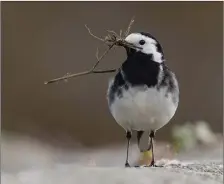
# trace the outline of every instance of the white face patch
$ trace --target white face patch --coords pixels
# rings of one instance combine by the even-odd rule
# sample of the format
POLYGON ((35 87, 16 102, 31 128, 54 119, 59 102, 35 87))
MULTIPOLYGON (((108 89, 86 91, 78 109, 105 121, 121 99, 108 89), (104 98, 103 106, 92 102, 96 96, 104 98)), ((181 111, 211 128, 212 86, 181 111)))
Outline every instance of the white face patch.
POLYGON ((153 39, 143 35, 139 33, 133 33, 129 35, 125 38, 125 41, 134 45, 138 47, 143 48, 141 49, 136 48, 136 50, 146 54, 152 54, 155 62, 161 63, 163 62, 162 55, 161 53, 157 51, 157 49, 156 44, 157 44, 156 40, 153 39), (145 41, 144 45, 139 44, 140 40, 144 40, 145 41))

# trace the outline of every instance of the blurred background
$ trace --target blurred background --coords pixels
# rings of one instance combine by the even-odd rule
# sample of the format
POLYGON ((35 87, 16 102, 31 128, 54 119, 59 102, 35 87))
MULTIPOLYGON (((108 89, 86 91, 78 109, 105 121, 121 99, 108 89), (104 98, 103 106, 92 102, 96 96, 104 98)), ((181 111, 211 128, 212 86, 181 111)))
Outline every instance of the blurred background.
MULTIPOLYGON (((174 117, 169 124, 157 132, 156 140, 161 141, 172 141, 174 126, 187 124, 194 125, 199 121, 203 121, 212 133, 222 133, 223 74, 222 76, 223 64, 223 9, 221 2, 2 2, 2 129, 2 133, 10 137, 12 135, 28 137, 48 144, 66 149, 74 149, 78 144, 90 148, 94 148, 108 146, 114 144, 125 143, 125 137, 124 130, 116 124, 108 109, 106 96, 108 81, 113 74, 101 74, 84 76, 55 84, 44 85, 44 81, 59 77, 69 72, 73 73, 83 71, 91 67, 96 60, 95 56, 96 48, 99 47, 101 52, 106 48, 103 44, 92 38, 84 26, 86 23, 93 33, 100 36, 105 36, 108 29, 118 31, 126 28, 131 18, 135 15, 135 22, 132 28, 132 32, 144 31, 152 33, 162 44, 164 49, 166 61, 170 68, 176 73, 180 86, 180 102, 179 107, 174 117)), ((124 49, 116 48, 111 51, 100 64, 99 69, 107 69, 119 67, 126 57, 124 49)))

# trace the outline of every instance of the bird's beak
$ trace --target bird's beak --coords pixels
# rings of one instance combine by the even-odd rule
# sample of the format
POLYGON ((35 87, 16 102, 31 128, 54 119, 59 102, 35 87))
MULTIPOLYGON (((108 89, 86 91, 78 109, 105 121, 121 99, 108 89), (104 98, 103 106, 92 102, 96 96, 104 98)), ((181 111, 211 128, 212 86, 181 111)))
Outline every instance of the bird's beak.
POLYGON ((130 43, 125 40, 120 40, 122 41, 119 41, 117 45, 120 46, 124 47, 125 48, 128 55, 132 53, 134 53, 138 50, 141 50, 143 48, 135 46, 134 44, 130 43))
POLYGON ((120 46, 124 47, 126 50, 129 49, 141 49, 143 48, 133 45, 135 44, 130 43, 125 40, 120 40, 117 45, 120 46))

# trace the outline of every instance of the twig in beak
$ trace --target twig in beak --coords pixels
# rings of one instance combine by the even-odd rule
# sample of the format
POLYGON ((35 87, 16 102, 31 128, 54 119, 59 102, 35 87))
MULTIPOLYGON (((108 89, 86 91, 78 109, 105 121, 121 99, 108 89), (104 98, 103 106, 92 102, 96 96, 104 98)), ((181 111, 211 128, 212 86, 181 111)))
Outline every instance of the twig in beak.
POLYGON ((67 74, 62 77, 61 77, 47 81, 43 84, 48 84, 60 81, 62 80, 67 81, 67 79, 80 76, 87 75, 93 73, 106 73, 115 72, 116 70, 117 69, 105 70, 95 70, 97 66, 98 66, 100 62, 108 53, 115 45, 118 46, 128 47, 133 48, 140 48, 133 45, 125 41, 125 37, 129 34, 132 24, 133 26, 134 20, 133 18, 132 18, 126 31, 125 32, 124 36, 122 36, 122 30, 120 30, 120 35, 118 35, 115 31, 107 30, 108 34, 104 39, 97 36, 93 34, 86 24, 85 26, 91 36, 100 41, 104 43, 110 47, 99 57, 99 52, 97 47, 96 55, 97 61, 92 67, 92 68, 86 71, 73 74, 67 74))

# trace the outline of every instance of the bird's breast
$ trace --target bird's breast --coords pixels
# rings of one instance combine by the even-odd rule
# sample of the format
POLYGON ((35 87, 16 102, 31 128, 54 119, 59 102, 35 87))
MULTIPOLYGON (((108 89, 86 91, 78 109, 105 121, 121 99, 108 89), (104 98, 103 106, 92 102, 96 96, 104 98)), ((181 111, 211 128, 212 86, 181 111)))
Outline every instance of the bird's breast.
POLYGON ((158 89, 156 87, 150 88, 146 86, 139 86, 124 88, 123 87, 119 89, 119 93, 115 93, 112 89, 113 83, 115 81, 112 81, 108 91, 108 95, 112 95, 109 93, 114 93, 114 97, 112 101, 108 98, 110 110, 117 123, 121 125, 124 129, 137 130, 155 130, 160 128, 166 124, 173 116, 176 110, 177 106, 172 99, 172 93, 167 93, 167 89, 165 87, 158 89))

